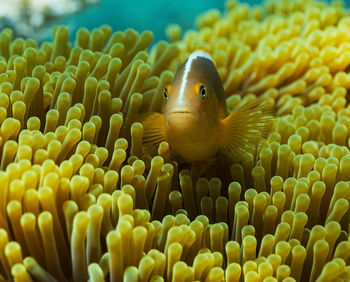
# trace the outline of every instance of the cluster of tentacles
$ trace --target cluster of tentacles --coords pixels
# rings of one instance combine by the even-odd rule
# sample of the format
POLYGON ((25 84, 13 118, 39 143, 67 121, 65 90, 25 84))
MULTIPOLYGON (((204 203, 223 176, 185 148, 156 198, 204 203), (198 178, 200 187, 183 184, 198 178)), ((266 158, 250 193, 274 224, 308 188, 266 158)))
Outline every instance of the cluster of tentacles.
POLYGON ((205 281, 337 281, 350 280, 350 149, 350 109, 349 105, 350 73, 350 14, 338 0, 329 5, 310 0, 269 0, 264 6, 254 8, 228 0, 224 15, 213 9, 198 18, 196 31, 188 31, 183 36, 177 24, 166 29, 170 43, 161 40, 149 48, 153 35, 148 30, 140 34, 131 29, 114 32, 106 25, 89 32, 86 28, 78 30, 74 44, 68 41, 68 28, 56 27, 53 31, 53 42, 44 42, 40 46, 32 39, 13 38, 9 28, 0 32, 0 280, 35 281, 205 281), (193 166, 180 164, 173 156, 169 144, 162 142, 154 156, 146 154, 143 148, 143 125, 137 120, 140 113, 162 110, 164 86, 171 82, 175 72, 188 55, 201 46, 211 52, 224 86, 229 111, 253 99, 272 98, 271 108, 277 117, 277 127, 258 147, 255 154, 246 154, 240 162, 231 164, 225 172, 221 163, 211 163, 203 175, 197 175, 193 166))

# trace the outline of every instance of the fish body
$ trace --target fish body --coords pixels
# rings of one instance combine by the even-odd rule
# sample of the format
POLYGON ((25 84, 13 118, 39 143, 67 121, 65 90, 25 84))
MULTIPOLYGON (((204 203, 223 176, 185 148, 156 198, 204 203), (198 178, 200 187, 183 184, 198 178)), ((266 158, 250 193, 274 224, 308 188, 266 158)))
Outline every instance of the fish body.
POLYGON ((248 102, 227 116, 226 99, 222 83, 212 58, 208 53, 202 50, 197 50, 190 55, 177 71, 171 84, 164 89, 165 104, 164 115, 157 113, 150 113, 142 121, 144 128, 144 144, 151 144, 156 145, 163 141, 167 141, 173 150, 186 159, 193 162, 204 162, 214 157, 221 149, 230 156, 237 156, 244 152, 254 150, 256 146, 271 128, 274 119, 266 109, 266 103, 261 104, 256 100, 248 102))
POLYGON ((223 87, 213 62, 209 54, 201 50, 191 54, 176 74, 173 81, 168 89, 168 97, 164 108, 165 128, 167 139, 172 148, 179 154, 187 159, 194 161, 198 161, 207 159, 215 155, 218 150, 218 141, 220 132, 219 127, 219 120, 225 118, 226 114, 226 101, 223 87), (201 90, 205 95, 199 95, 201 90))

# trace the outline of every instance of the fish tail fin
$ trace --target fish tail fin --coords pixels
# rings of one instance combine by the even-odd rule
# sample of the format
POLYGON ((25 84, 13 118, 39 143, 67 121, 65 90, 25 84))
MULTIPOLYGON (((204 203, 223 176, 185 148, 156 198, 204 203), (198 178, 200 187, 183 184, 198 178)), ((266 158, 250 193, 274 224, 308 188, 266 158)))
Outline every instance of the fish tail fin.
POLYGON ((154 154, 156 151, 158 146, 161 142, 166 141, 165 123, 164 116, 157 112, 149 112, 142 114, 140 114, 139 119, 143 126, 143 140, 142 138, 143 146, 143 150, 145 154, 155 155, 154 154))
POLYGON ((269 133, 274 129, 276 120, 273 116, 269 108, 270 104, 268 99, 263 101, 256 99, 249 101, 236 109, 229 115, 225 119, 221 120, 222 130, 220 146, 225 154, 226 155, 235 160, 240 160, 244 154, 249 153, 254 154, 256 148, 262 139, 267 137, 269 133))

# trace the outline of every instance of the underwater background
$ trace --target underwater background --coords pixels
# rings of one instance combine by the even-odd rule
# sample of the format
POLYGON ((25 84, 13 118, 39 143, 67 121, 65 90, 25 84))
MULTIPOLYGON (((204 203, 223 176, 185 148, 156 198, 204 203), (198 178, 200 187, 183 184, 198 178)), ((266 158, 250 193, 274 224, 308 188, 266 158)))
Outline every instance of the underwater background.
MULTIPOLYGON (((221 12, 224 12, 225 0, 194 0, 160 1, 156 0, 146 1, 139 0, 133 1, 121 0, 123 1, 107 0, 102 0, 101 3, 82 12, 62 19, 54 22, 55 25, 60 24, 69 25, 71 32, 71 38, 74 38, 75 31, 80 27, 84 27, 92 29, 104 24, 108 24, 116 30, 124 30, 131 27, 140 32, 146 29, 152 30, 155 36, 153 41, 166 40, 164 30, 167 25, 175 23, 179 24, 183 31, 195 28, 195 20, 198 15, 209 9, 217 9, 221 12)), ((239 2, 254 6, 261 5, 264 1, 262 0, 243 0, 239 2)), ((43 35, 43 39, 50 38, 51 34, 47 32, 43 35)), ((347 1, 344 1, 345 7, 350 5, 347 1)), ((326 0, 325 2, 331 2, 331 0, 326 0)))
MULTIPOLYGON (((172 1, 159 1, 155 0, 147 1, 125 1, 103 0, 100 5, 88 9, 84 12, 58 21, 58 23, 72 25, 73 30, 81 26, 91 29, 99 26, 103 24, 108 24, 117 30, 124 30, 131 27, 140 32, 146 29, 152 30, 155 35, 155 41, 165 39, 165 35, 164 30, 167 25, 174 23, 179 24, 184 31, 195 27, 195 17, 209 9, 216 8, 223 12, 225 0, 200 0, 188 1, 184 0, 172 1)), ((244 1, 244 2, 253 4, 260 1, 244 1)))
MULTIPOLYGON (((0 5, 0 9, 2 8, 1 4, 8 8, 19 11, 18 19, 12 16, 0 11, 0 26, 9 26, 15 30, 15 36, 25 37, 29 36, 41 42, 52 39, 52 27, 59 25, 66 25, 70 31, 70 40, 74 40, 75 32, 81 27, 91 30, 105 24, 109 25, 116 30, 124 30, 131 27, 139 32, 141 32, 147 29, 152 31, 154 35, 153 43, 162 40, 166 40, 165 29, 168 25, 177 23, 184 32, 191 29, 195 29, 196 25, 196 17, 202 13, 210 9, 216 9, 222 13, 225 11, 225 0, 200 0, 188 1, 184 0, 172 1, 161 1, 155 0, 147 1, 137 0, 133 1, 97 0, 73 0, 72 3, 78 3, 74 9, 67 8, 66 10, 61 6, 71 2, 67 0, 59 6, 52 2, 45 3, 49 7, 42 10, 35 10, 40 7, 40 1, 48 1, 46 0, 32 1, 34 4, 32 8, 27 10, 30 15, 25 15, 24 18, 33 17, 32 23, 35 28, 28 30, 28 26, 32 26, 19 14, 28 9, 21 4, 27 1, 15 0, 17 4, 12 7, 10 0, 4 0, 0 5), (85 3, 85 7, 79 7, 80 3, 85 3), (38 20, 34 18, 41 18, 38 20)), ((255 7, 263 4, 265 0, 241 0, 240 3, 249 5, 255 7)), ((350 1, 344 1, 344 7, 350 7, 350 1)), ((319 2, 329 3, 333 0, 324 0, 319 2)))
MULTIPOLYGON (((287 0, 269 0, 262 2, 215 1, 131 1, 57 0, 58 5, 44 6, 55 0, 0 0, 0 282, 64 281, 161 282, 224 281, 241 282, 350 281, 350 16, 349 1, 287 0), (202 163, 192 163, 181 158, 174 149, 185 144, 164 138, 162 109, 169 95, 177 93, 169 87, 181 64, 199 48, 198 54, 214 62, 224 90, 227 115, 203 132, 230 141, 208 146, 203 155, 210 157, 219 150, 218 154, 202 163)), ((202 81, 193 88, 185 86, 186 95, 190 94, 211 113, 215 103, 205 103, 213 92, 203 92, 202 81)), ((184 122, 188 136, 179 134, 202 155, 206 141, 202 132, 194 133, 187 126, 193 124, 184 122)), ((193 67, 190 79, 212 72, 205 68, 193 67)))

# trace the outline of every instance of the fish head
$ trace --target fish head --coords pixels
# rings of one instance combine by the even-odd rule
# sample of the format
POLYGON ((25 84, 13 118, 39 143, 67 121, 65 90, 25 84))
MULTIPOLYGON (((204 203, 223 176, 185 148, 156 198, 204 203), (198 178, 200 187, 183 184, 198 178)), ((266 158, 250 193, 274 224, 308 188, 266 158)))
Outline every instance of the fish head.
POLYGON ((210 55, 202 51, 196 51, 189 56, 176 74, 171 84, 164 89, 164 96, 166 100, 164 112, 165 120, 165 130, 170 143, 179 153, 183 152, 187 156, 189 151, 198 154, 204 151, 210 151, 217 150, 215 144, 218 133, 218 123, 220 118, 224 118, 226 111, 226 104, 222 84, 214 63, 210 55))

